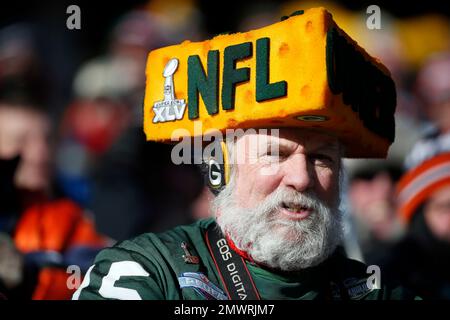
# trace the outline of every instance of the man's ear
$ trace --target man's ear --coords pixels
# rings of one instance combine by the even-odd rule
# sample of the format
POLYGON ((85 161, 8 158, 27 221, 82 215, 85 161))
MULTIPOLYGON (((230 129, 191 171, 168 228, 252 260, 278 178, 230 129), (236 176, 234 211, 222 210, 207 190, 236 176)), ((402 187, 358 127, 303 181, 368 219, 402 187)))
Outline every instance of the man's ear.
POLYGON ((201 169, 205 179, 205 183, 210 189, 213 194, 216 195, 222 190, 229 181, 229 165, 228 152, 226 144, 224 141, 214 141, 205 147, 203 161, 201 169))

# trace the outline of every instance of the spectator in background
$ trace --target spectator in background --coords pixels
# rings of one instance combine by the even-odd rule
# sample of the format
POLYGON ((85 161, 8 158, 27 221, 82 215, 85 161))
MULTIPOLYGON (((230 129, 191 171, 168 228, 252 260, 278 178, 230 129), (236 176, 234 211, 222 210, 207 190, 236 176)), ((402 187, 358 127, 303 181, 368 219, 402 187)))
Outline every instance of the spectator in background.
POLYGON ((423 113, 427 116, 428 124, 420 139, 413 145, 410 151, 406 156, 404 165, 407 171, 398 184, 397 198, 400 215, 405 225, 408 229, 404 239, 392 249, 383 262, 385 272, 392 277, 396 277, 425 298, 440 299, 450 299, 450 277, 448 271, 450 267, 450 213, 449 209, 450 197, 450 132, 450 55, 448 51, 435 54, 428 59, 418 73, 415 85, 415 92, 421 102, 423 113))
POLYGON ((399 220, 396 214, 395 201, 395 186, 401 175, 401 166, 392 161, 385 162, 373 160, 370 166, 361 166, 360 168, 354 169, 348 185, 348 194, 349 208, 355 228, 356 234, 360 247, 363 261, 369 264, 382 264, 383 259, 389 250, 399 241, 403 234, 403 229, 399 220))
POLYGON ((1 185, 0 210, 0 291, 7 299, 67 299, 73 292, 73 288, 69 289, 66 283, 69 275, 66 270, 69 265, 78 265, 84 273, 97 252, 107 244, 107 239, 96 233, 93 223, 77 205, 66 199, 51 199, 50 176, 51 153, 49 144, 50 122, 45 112, 23 97, 27 94, 16 94, 11 97, 14 90, 9 86, 7 92, 3 92, 0 101, 0 178, 1 185))
MULTIPOLYGON (((108 50, 104 55, 95 58, 81 67, 74 80, 75 100, 70 104, 63 117, 57 161, 58 180, 61 184, 66 194, 83 206, 91 209, 96 219, 96 224, 99 231, 119 241, 132 237, 144 232, 163 230, 175 224, 191 222, 190 212, 188 208, 200 191, 201 177, 192 166, 175 166, 168 160, 170 156, 170 147, 153 143, 145 143, 142 126, 142 108, 145 83, 145 65, 148 52, 152 49, 167 44, 168 35, 164 17, 165 11, 164 3, 159 3, 158 13, 142 10, 134 10, 125 14, 113 29, 110 36, 108 50), (178 201, 172 201, 176 194, 178 201)), ((174 34, 179 30, 171 29, 174 34)), ((182 32, 189 32, 188 28, 182 32)))
POLYGON ((427 117, 428 122, 428 127, 425 131, 421 140, 416 143, 406 158, 405 163, 406 167, 410 169, 416 166, 425 160, 433 156, 446 150, 450 150, 450 52, 446 51, 431 56, 418 73, 415 90, 422 103, 423 111, 427 117))
POLYGON ((425 299, 450 299, 450 166, 450 152, 433 156, 407 172, 400 180, 397 187, 398 211, 400 216, 408 227, 407 235, 390 253, 385 265, 380 266, 384 275, 398 279, 401 283, 420 295, 425 299))
POLYGON ((92 176, 96 166, 102 156, 129 125, 130 121, 130 112, 129 107, 120 101, 105 97, 89 99, 85 98, 74 100, 67 108, 64 114, 59 127, 59 141, 56 164, 57 172, 57 180, 64 193, 83 206, 89 207, 91 199, 93 186, 92 176))
POLYGON ((145 84, 145 76, 143 72, 148 51, 164 41, 157 25, 146 11, 134 10, 124 15, 111 32, 107 53, 95 58, 82 65, 75 77, 73 87, 75 99, 70 103, 64 114, 61 124, 57 155, 57 179, 65 193, 84 207, 92 209, 99 231, 117 240, 121 240, 134 234, 136 229, 147 223, 142 221, 142 216, 151 216, 151 197, 144 198, 145 185, 142 181, 146 177, 141 170, 141 164, 136 163, 140 147, 135 136, 140 137, 142 131, 135 126, 141 119, 142 96, 145 84))

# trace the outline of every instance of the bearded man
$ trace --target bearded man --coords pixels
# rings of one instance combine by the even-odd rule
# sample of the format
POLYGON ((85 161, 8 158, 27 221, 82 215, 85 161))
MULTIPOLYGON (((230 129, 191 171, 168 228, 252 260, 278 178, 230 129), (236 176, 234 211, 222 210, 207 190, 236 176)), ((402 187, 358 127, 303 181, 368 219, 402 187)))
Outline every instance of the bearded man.
MULTIPOLYGON (((368 299, 408 299, 413 297, 399 287, 392 287, 377 276, 377 270, 347 258, 339 246, 342 235, 341 213, 339 209, 342 175, 341 157, 384 157, 394 137, 395 88, 388 71, 353 42, 334 22, 330 14, 323 8, 297 12, 272 26, 240 34, 221 36, 202 43, 188 43, 156 50, 150 53, 147 65, 147 83, 144 107, 144 127, 148 140, 168 142, 176 140, 174 132, 180 137, 202 137, 204 142, 215 140, 211 144, 203 143, 202 161, 207 183, 215 196, 211 203, 212 217, 159 234, 148 233, 105 250, 99 254, 73 299, 218 299, 321 299, 325 300, 368 299), (241 134, 229 135, 231 129, 241 129, 241 134), (227 133, 227 138, 222 140, 216 132, 227 133), (198 134, 198 124, 203 126, 198 134)), ((173 149, 180 150, 180 144, 173 149)))

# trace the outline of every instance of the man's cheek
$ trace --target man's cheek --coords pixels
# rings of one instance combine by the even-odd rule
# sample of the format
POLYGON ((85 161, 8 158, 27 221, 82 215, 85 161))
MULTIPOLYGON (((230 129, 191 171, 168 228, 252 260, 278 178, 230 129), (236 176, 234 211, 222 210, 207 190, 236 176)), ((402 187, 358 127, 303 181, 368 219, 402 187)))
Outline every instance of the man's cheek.
POLYGON ((265 173, 263 168, 261 168, 255 175, 256 179, 255 184, 256 188, 260 194, 261 194, 263 199, 277 189, 281 182, 281 178, 276 174, 269 175, 265 174, 263 173, 265 173))
POLYGON ((253 207, 255 202, 257 202, 259 197, 258 196, 257 192, 254 187, 255 183, 248 181, 249 179, 246 181, 243 179, 238 179, 236 182, 235 191, 234 193, 236 202, 239 207, 244 208, 251 208, 253 207))
POLYGON ((319 181, 319 183, 325 190, 332 189, 338 184, 338 174, 333 170, 329 169, 325 169, 325 170, 320 171, 317 173, 317 177, 319 181))
POLYGON ((338 175, 337 175, 333 173, 326 173, 326 172, 318 175, 318 182, 320 186, 320 190, 318 190, 323 196, 327 201, 329 203, 335 199, 336 199, 337 195, 339 192, 339 182, 338 175))

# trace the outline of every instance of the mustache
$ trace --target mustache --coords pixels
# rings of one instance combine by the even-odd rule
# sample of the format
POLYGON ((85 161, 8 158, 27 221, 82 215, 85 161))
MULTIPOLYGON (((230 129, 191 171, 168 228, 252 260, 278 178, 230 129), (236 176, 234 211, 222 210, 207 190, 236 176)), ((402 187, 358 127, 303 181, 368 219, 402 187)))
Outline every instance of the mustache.
POLYGON ((260 214, 264 216, 270 217, 277 211, 287 206, 296 207, 307 209, 311 210, 313 213, 319 211, 321 206, 326 206, 320 198, 316 196, 314 192, 299 192, 295 190, 291 189, 283 188, 278 188, 271 194, 260 204, 251 211, 253 211, 260 214))

